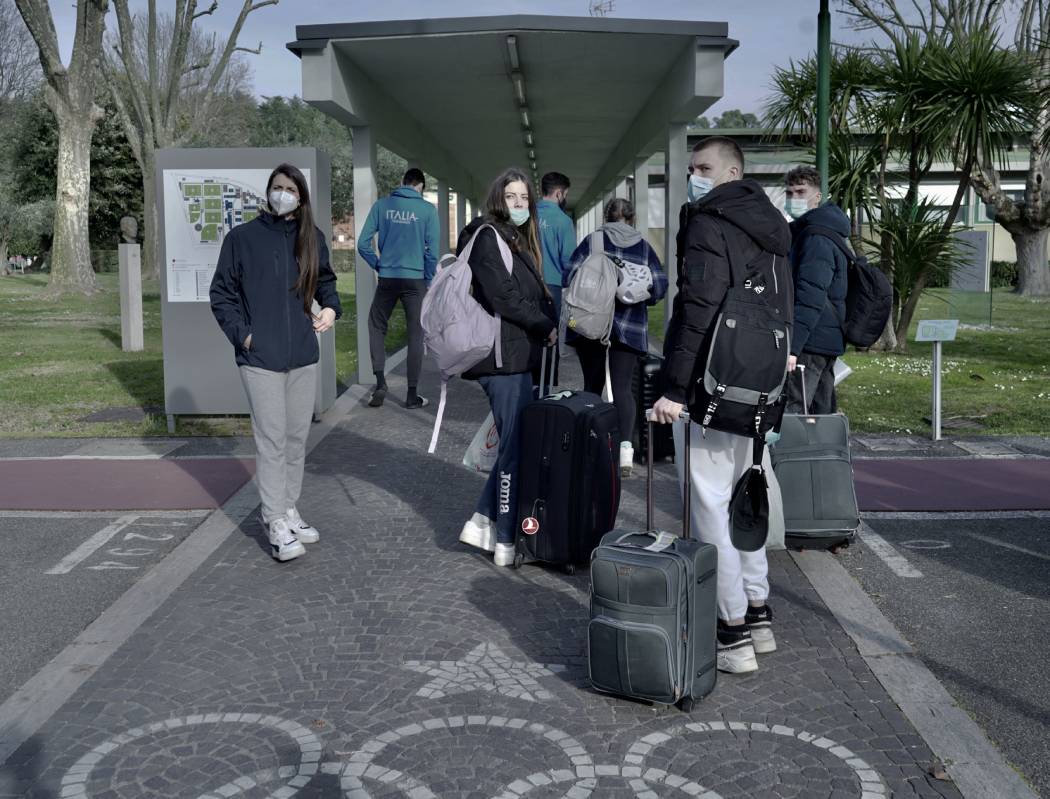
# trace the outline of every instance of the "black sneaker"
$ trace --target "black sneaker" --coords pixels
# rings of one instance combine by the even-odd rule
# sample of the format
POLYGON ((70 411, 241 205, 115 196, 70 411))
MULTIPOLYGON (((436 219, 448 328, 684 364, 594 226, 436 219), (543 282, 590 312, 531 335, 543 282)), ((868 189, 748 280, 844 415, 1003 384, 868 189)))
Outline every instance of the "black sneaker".
POLYGON ((426 407, 429 403, 427 399, 417 394, 407 396, 405 407, 409 409, 414 409, 426 407))
POLYGON ((759 654, 766 654, 776 651, 777 647, 771 626, 772 622, 772 614, 771 609, 767 604, 759 608, 749 606, 745 616, 745 623, 751 634, 754 651, 759 654))
POLYGON ((729 626, 719 618, 717 628, 717 650, 716 661, 718 670, 729 673, 746 673, 755 671, 759 668, 751 635, 746 625, 734 626, 729 626))
POLYGON ((369 407, 378 407, 382 406, 387 393, 387 389, 386 385, 379 386, 377 385, 373 391, 370 399, 368 403, 369 407))

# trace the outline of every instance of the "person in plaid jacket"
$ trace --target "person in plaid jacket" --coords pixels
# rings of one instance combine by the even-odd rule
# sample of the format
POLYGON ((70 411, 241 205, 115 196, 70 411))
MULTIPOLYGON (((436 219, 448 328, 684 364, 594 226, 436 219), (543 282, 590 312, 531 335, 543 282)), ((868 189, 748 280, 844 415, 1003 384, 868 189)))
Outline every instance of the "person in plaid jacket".
MULTIPOLYGON (((604 208, 604 223, 599 229, 603 237, 605 252, 627 263, 646 266, 653 277, 648 300, 627 305, 617 298, 609 348, 597 341, 581 337, 570 330, 566 330, 566 342, 577 350, 584 376, 584 390, 599 394, 603 392, 606 380, 606 358, 608 354, 613 401, 618 413, 620 434, 620 465, 622 474, 628 477, 633 466, 634 453, 632 439, 636 415, 636 400, 632 387, 632 378, 640 360, 648 351, 648 307, 660 301, 666 294, 668 281, 660 260, 650 245, 635 228, 635 209, 627 199, 614 198, 604 208)), ((591 253, 592 237, 588 235, 577 247, 571 257, 565 285, 571 281, 572 275, 591 253)))

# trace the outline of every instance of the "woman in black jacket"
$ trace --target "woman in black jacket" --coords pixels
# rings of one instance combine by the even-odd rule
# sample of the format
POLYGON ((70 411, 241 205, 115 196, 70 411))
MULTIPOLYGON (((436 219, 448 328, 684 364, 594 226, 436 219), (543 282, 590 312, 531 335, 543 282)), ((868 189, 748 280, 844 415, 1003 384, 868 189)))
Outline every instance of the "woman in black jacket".
POLYGON ((224 239, 210 290, 212 313, 233 346, 250 407, 256 450, 256 476, 262 503, 262 520, 267 529, 273 557, 282 562, 304 554, 303 544, 319 541, 319 532, 304 521, 295 506, 300 495, 305 459, 305 446, 313 413, 319 352, 316 334, 328 330, 342 313, 324 234, 314 225, 308 186, 302 171, 289 164, 281 164, 271 174, 267 184, 267 205, 255 219, 231 229, 224 239), (312 309, 315 299, 321 308, 315 315, 312 309))
POLYGON ((497 460, 479 499, 474 515, 463 527, 459 541, 493 552, 496 565, 507 566, 513 563, 519 452, 518 426, 521 410, 533 397, 532 370, 540 361, 541 347, 553 345, 557 339, 556 311, 543 277, 534 191, 526 173, 511 167, 493 182, 486 201, 484 215, 467 226, 460 234, 457 251, 462 251, 473 237, 478 237, 469 257, 473 295, 487 311, 501 316, 501 366, 497 367, 495 351, 462 375, 466 379, 477 379, 488 397, 500 439, 497 460), (508 246, 511 264, 504 260, 497 236, 508 246))

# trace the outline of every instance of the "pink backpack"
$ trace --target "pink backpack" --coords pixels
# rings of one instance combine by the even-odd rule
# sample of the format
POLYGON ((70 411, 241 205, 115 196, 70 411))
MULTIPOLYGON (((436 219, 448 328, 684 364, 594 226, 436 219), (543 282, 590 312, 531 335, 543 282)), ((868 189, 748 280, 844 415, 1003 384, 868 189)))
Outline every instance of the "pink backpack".
POLYGON ((435 452, 446 402, 448 379, 471 369, 495 349, 496 368, 502 367, 500 326, 500 315, 490 315, 474 298, 472 292, 472 275, 469 259, 475 242, 482 231, 488 229, 493 231, 508 274, 512 272, 513 262, 509 246, 491 225, 482 225, 474 234, 458 256, 450 254, 443 256, 422 304, 421 319, 426 350, 434 356, 442 378, 441 393, 428 453, 435 452))

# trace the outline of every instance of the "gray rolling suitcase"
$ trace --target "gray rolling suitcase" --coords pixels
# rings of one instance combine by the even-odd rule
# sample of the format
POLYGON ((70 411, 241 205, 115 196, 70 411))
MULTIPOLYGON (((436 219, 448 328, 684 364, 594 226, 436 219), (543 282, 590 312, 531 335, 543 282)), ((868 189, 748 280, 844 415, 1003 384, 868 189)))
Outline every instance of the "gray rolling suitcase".
POLYGON ((840 414, 810 415, 805 404, 805 388, 804 367, 798 368, 803 387, 804 414, 784 414, 780 439, 771 449, 771 461, 782 493, 786 546, 793 548, 829 548, 850 544, 860 523, 850 452, 848 418, 840 414))
POLYGON ((593 687, 600 691, 666 705, 678 704, 685 712, 716 687, 716 604, 717 548, 689 538, 690 503, 688 446, 683 460, 686 483, 681 537, 653 530, 653 434, 649 431, 647 453, 647 530, 635 532, 615 530, 605 535, 591 556, 591 594, 588 639, 589 674, 593 687))

